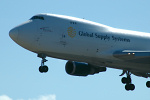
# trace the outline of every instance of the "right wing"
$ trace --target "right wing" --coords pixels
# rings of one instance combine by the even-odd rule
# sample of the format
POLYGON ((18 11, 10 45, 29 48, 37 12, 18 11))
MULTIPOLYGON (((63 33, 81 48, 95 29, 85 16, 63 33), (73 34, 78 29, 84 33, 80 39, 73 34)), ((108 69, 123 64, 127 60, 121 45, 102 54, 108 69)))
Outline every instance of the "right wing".
POLYGON ((119 59, 124 60, 130 62, 137 63, 141 63, 150 64, 150 51, 144 51, 130 50, 119 50, 121 51, 117 51, 113 53, 113 56, 119 59))

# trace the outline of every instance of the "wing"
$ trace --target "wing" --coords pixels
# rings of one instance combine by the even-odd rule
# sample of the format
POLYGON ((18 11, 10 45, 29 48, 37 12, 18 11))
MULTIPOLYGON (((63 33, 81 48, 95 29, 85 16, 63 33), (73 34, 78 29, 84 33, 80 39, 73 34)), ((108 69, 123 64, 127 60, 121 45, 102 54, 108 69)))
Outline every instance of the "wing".
POLYGON ((150 64, 150 51, 144 51, 130 50, 119 50, 121 51, 117 51, 113 53, 113 56, 119 59, 120 59, 130 62, 137 63, 141 63, 150 64))

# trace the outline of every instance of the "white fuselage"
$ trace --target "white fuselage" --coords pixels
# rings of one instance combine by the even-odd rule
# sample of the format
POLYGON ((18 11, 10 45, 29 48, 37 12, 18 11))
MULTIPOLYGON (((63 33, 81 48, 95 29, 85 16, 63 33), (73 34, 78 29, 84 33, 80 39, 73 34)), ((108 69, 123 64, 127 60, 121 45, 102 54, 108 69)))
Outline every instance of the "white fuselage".
POLYGON ((145 33, 141 32, 131 31, 119 29, 114 28, 104 25, 89 21, 82 19, 71 17, 59 15, 51 14, 39 14, 38 16, 44 17, 44 20, 38 19, 39 18, 31 19, 27 22, 23 24, 16 27, 10 31, 10 35, 13 40, 21 46, 31 51, 40 54, 38 53, 43 53, 50 57, 74 61, 83 62, 89 63, 95 65, 108 67, 120 69, 124 69, 132 71, 142 72, 146 73, 150 73, 150 63, 140 63, 128 62, 121 59, 119 59, 113 56, 113 53, 116 51, 123 50, 150 51, 150 46, 148 45, 150 42, 150 33, 145 33))

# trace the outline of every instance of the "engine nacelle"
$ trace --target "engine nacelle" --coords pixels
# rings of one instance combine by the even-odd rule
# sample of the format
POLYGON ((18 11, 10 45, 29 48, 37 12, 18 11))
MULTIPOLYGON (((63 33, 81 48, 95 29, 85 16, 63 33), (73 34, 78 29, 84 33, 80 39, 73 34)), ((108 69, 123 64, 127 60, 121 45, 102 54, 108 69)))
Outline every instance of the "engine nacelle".
POLYGON ((67 73, 70 75, 79 76, 83 76, 92 75, 97 73, 106 71, 106 67, 104 67, 94 66, 89 64, 78 62, 76 62, 68 61, 66 64, 65 68, 67 73))

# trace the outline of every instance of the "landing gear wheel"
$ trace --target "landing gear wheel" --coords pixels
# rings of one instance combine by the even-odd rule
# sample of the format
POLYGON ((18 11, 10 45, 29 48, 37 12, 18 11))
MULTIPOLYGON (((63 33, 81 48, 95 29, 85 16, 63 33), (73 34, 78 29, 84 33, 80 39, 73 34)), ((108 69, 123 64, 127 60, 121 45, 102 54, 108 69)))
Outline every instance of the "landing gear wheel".
POLYGON ((43 73, 44 71, 45 73, 48 72, 48 67, 44 65, 45 66, 40 66, 39 68, 39 72, 43 73))
POLYGON ((128 76, 126 82, 127 83, 131 83, 131 79, 130 76, 128 76))
POLYGON ((130 84, 130 90, 134 91, 133 90, 135 89, 135 85, 134 84, 130 84))
POLYGON ((123 84, 126 84, 127 80, 126 76, 125 78, 124 76, 121 81, 122 81, 123 84))
POLYGON ((130 89, 130 88, 129 84, 127 84, 126 83, 125 88, 128 92, 130 89))
POLYGON ((39 72, 43 73, 44 72, 42 66, 39 67, 39 72))
POLYGON ((125 88, 128 92, 129 90, 133 91, 135 89, 135 85, 133 84, 127 84, 126 83, 125 88))
POLYGON ((150 81, 147 81, 146 84, 147 87, 150 88, 150 81))
POLYGON ((122 81, 123 84, 130 83, 131 83, 131 78, 129 77, 125 78, 127 77, 123 77, 121 81, 122 81))
POLYGON ((48 67, 47 66, 43 66, 43 68, 44 72, 48 72, 48 67))

